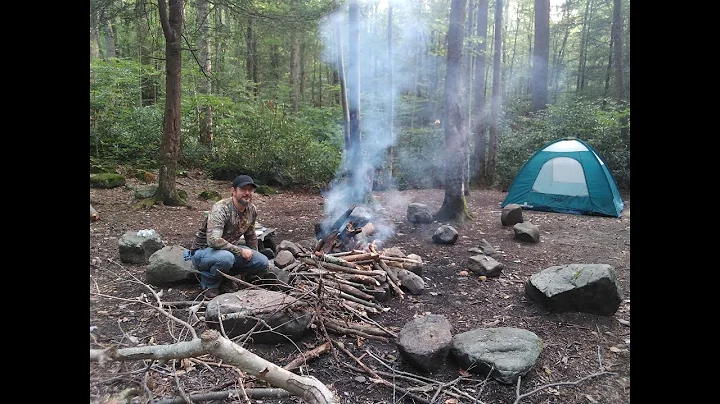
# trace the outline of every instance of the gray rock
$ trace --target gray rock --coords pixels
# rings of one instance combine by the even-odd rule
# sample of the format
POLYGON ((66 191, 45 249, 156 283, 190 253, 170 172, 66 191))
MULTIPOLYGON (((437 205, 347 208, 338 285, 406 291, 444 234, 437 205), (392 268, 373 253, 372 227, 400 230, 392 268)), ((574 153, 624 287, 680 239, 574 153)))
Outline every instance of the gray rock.
POLYGON ((515 384, 518 378, 528 372, 535 364, 543 348, 542 339, 532 332, 527 330, 509 327, 499 327, 497 328, 479 328, 458 334, 453 337, 449 356, 462 368, 474 373, 489 374, 494 379, 506 384, 515 384))
POLYGON ((302 253, 302 248, 297 244, 291 241, 287 240, 282 240, 277 246, 277 250, 278 254, 281 251, 286 250, 290 252, 296 257, 301 253, 302 253))
POLYGON ((500 275, 504 265, 493 258, 486 255, 476 255, 468 258, 465 265, 474 273, 481 276, 496 277, 500 275))
POLYGON ((149 258, 149 262, 145 270, 145 274, 146 282, 152 285, 161 286, 182 281, 195 281, 199 272, 195 269, 191 260, 185 261, 183 255, 187 249, 181 246, 173 245, 175 246, 166 246, 152 254, 149 258))
POLYGON ((223 316, 222 324, 225 331, 231 339, 247 333, 257 326, 255 330, 250 334, 252 342, 266 344, 285 343, 302 340, 306 333, 313 315, 302 307, 302 302, 293 297, 281 292, 266 290, 243 289, 237 292, 221 294, 207 303, 205 320, 208 326, 220 330, 220 316, 223 316))
POLYGON ((561 266, 553 266, 531 276, 525 284, 525 293, 527 297, 556 311, 569 311, 582 312, 608 316, 614 315, 623 300, 623 293, 613 267, 606 264, 570 264, 561 266))
POLYGON ((483 253, 491 256, 497 254, 497 252, 493 246, 487 241, 484 239, 482 239, 479 244, 479 247, 482 252, 483 253))
POLYGON ((295 257, 294 257, 293 253, 288 250, 280 250, 274 259, 275 266, 279 268, 284 268, 296 261, 295 257))
POLYGON ((509 204, 502 208, 501 215, 501 222, 503 226, 513 226, 524 221, 522 211, 521 205, 517 204, 509 204))
POLYGON ((442 315, 429 314, 419 316, 406 323, 398 335, 396 343, 401 357, 412 366, 424 372, 435 373, 442 365, 449 352, 452 341, 451 325, 447 318, 442 315))
POLYGON ((438 244, 453 244, 457 241, 458 237, 458 233, 454 227, 449 225, 441 225, 435 232, 432 237, 433 241, 438 244))
POLYGON ((152 230, 152 234, 146 235, 140 231, 127 231, 121 236, 118 242, 118 248, 120 260, 125 263, 142 264, 147 264, 151 255, 165 246, 160 236, 156 231, 152 230))
POLYGON ((414 273, 404 269, 398 269, 397 274, 398 279, 401 287, 409 292, 414 295, 421 295, 425 287, 425 283, 423 279, 419 276, 414 273))
POLYGON ((534 243, 538 243, 540 237, 539 228, 535 225, 529 222, 524 222, 513 225, 513 229, 515 234, 515 238, 522 241, 534 243))
POLYGON ((432 214, 429 209, 427 205, 420 203, 410 203, 407 208, 407 220, 414 223, 431 223, 433 220, 432 214))

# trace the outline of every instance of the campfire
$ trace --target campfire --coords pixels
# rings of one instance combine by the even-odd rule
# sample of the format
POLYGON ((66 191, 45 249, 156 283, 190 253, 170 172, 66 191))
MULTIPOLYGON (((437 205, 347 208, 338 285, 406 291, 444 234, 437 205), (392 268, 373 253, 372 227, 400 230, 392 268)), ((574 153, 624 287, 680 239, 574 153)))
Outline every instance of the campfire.
MULTIPOLYGON (((289 275, 290 295, 302 301, 308 306, 320 309, 317 319, 322 318, 324 329, 342 334, 355 334, 365 338, 382 340, 397 336, 391 330, 377 325, 369 316, 391 310, 381 305, 393 296, 403 299, 408 291, 401 288, 403 281, 413 277, 418 278, 423 264, 422 259, 416 255, 407 256, 398 248, 382 248, 383 237, 388 234, 377 229, 383 229, 382 220, 378 226, 371 221, 372 216, 361 206, 353 205, 329 226, 316 225, 316 242, 313 250, 309 250, 293 242, 283 241, 278 244, 278 254, 286 249, 294 256, 276 257, 275 264, 289 275)), ((411 287, 410 293, 417 290, 411 287)))

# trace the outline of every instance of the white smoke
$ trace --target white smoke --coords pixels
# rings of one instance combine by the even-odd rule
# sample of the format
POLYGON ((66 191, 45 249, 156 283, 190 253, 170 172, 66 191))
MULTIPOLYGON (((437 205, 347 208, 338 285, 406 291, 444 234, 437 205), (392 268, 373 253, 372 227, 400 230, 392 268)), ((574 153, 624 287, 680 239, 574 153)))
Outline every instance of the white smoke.
POLYGON ((347 5, 327 17, 321 28, 324 47, 323 57, 325 62, 338 69, 337 46, 338 39, 342 42, 346 77, 348 88, 352 88, 357 84, 346 74, 357 64, 360 74, 360 102, 361 162, 350 165, 347 150, 335 178, 325 193, 323 230, 327 231, 351 206, 362 205, 372 210, 372 221, 376 231, 375 237, 382 241, 394 233, 394 228, 381 217, 382 207, 377 203, 368 204, 366 196, 371 194, 373 187, 373 177, 385 163, 388 148, 394 145, 395 137, 388 126, 391 99, 397 110, 397 96, 403 91, 413 88, 416 62, 417 44, 425 43, 429 30, 423 23, 421 3, 416 0, 358 0, 359 12, 359 59, 355 60, 348 50, 349 27, 347 5), (390 83, 390 64, 388 58, 388 33, 387 29, 388 1, 391 1, 393 13, 393 58, 392 63, 394 83, 390 83))

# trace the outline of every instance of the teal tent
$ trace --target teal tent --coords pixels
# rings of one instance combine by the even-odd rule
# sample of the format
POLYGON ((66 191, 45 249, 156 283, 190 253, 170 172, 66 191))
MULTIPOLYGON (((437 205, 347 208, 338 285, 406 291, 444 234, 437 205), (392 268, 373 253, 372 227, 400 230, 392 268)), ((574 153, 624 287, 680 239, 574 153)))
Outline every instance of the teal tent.
POLYGON ((620 217, 624 205, 615 181, 604 161, 590 145, 576 138, 566 138, 557 140, 546 145, 534 154, 522 167, 511 185, 501 207, 511 204, 520 204, 524 209, 576 214, 597 215, 620 217))

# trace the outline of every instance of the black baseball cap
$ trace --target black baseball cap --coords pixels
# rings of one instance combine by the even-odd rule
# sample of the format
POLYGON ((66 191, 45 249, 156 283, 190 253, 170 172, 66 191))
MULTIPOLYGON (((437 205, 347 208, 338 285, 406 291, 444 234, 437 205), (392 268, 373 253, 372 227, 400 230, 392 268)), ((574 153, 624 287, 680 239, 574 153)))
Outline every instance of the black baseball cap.
POLYGON ((234 179, 232 183, 232 187, 237 188, 242 188, 246 186, 247 185, 251 185, 255 188, 257 188, 257 185, 256 185, 251 177, 247 175, 239 175, 234 179))

